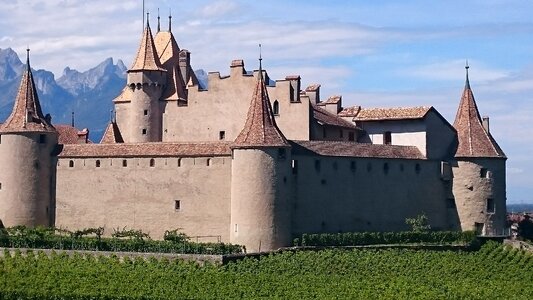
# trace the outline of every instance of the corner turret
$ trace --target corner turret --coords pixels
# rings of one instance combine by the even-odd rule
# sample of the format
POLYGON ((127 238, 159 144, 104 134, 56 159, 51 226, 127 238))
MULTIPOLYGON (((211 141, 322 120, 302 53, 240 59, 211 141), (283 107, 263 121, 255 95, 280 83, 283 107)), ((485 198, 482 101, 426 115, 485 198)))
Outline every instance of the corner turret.
POLYGON ((267 251, 290 245, 291 235, 290 209, 292 196, 291 191, 291 184, 292 180, 290 164, 291 160, 290 145, 276 124, 263 77, 263 72, 260 58, 260 68, 256 85, 244 127, 232 146, 231 216, 230 243, 245 245, 248 251, 267 251))
POLYGON ((488 125, 484 126, 470 85, 468 73, 469 66, 466 65, 466 82, 454 124, 458 137, 458 146, 455 156, 455 162, 453 170, 453 192, 462 230, 475 230, 482 235, 504 235, 506 212, 506 189, 505 174, 506 156, 492 136, 488 129, 488 125))
POLYGON ((2 170, 0 174, 0 219, 7 227, 19 225, 32 226, 50 226, 55 224, 55 192, 56 170, 58 150, 58 133, 51 123, 50 115, 43 116, 29 61, 29 48, 26 66, 11 115, 0 127, 0 165, 2 170))

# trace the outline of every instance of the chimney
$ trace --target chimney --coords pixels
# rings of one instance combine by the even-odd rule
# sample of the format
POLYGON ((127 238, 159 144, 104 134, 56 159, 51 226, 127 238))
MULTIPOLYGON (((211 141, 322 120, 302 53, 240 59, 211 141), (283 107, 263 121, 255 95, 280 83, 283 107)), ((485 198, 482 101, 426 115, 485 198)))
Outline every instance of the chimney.
POLYGON ((488 116, 483 116, 482 119, 482 123, 483 127, 487 133, 490 133, 490 128, 489 123, 490 125, 489 118, 488 116))
POLYGON ((315 84, 308 86, 305 90, 306 94, 309 96, 311 103, 316 104, 320 102, 320 84, 315 84))
POLYGON ((87 144, 89 139, 89 130, 86 128, 85 127, 82 131, 78 131, 77 135, 78 135, 77 143, 80 144, 87 144))

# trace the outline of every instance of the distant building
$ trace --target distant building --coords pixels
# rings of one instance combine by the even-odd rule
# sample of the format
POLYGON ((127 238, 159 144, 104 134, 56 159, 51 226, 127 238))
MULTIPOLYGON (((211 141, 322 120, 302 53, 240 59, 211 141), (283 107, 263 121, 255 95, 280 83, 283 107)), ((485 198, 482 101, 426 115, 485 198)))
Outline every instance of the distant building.
POLYGON ((385 231, 407 230, 405 219, 425 213, 434 229, 451 230, 475 230, 485 235, 502 234, 506 224, 506 206, 505 155, 489 132, 489 119, 480 117, 467 74, 466 83, 453 126, 433 107, 383 108, 342 107, 342 96, 332 96, 322 102, 319 84, 302 89, 298 75, 272 81, 264 70, 247 71, 242 60, 232 60, 229 76, 221 77, 218 72, 209 73, 207 87, 202 87, 192 71, 190 51, 179 48, 171 31, 158 31, 154 37, 147 23, 135 60, 127 75, 127 85, 114 101, 116 117, 112 119, 100 143, 90 143, 87 132, 68 127, 51 125, 49 119, 42 114, 28 61, 12 114, 0 127, 0 218, 6 226, 23 225, 51 225, 71 229, 104 226, 108 232, 123 227, 141 229, 160 239, 166 229, 179 228, 202 241, 217 240, 245 245, 249 251, 267 250, 290 245, 292 238, 307 232, 385 231))

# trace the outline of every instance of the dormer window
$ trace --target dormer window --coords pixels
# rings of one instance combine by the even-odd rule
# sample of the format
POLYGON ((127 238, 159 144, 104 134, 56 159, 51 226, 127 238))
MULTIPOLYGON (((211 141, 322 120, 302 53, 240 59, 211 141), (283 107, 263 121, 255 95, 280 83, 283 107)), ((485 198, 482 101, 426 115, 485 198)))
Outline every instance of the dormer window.
POLYGON ((39 143, 41 144, 45 144, 46 142, 46 135, 44 134, 40 134, 39 137, 39 143))
POLYGON ((390 145, 392 142, 392 138, 391 133, 390 131, 386 131, 385 133, 384 131, 383 138, 383 144, 390 145))

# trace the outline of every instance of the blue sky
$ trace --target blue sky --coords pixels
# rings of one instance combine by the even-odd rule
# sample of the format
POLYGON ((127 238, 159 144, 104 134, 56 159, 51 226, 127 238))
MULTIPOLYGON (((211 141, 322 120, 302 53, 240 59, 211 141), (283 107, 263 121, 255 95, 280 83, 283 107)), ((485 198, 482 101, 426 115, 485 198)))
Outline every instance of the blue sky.
MULTIPOLYGON (((345 106, 357 104, 368 107, 434 105, 452 124, 464 84, 464 63, 469 59, 471 84, 482 115, 491 116, 491 131, 508 156, 508 203, 533 202, 533 176, 528 176, 528 170, 533 170, 533 137, 531 133, 533 114, 533 2, 512 0, 428 1, 417 0, 407 1, 308 1, 168 0, 146 0, 146 9, 150 11, 152 28, 156 29, 156 12, 160 8, 163 28, 167 27, 168 9, 172 8, 173 30, 181 47, 191 51, 193 67, 229 74, 229 65, 232 59, 244 59, 249 70, 257 67, 257 44, 262 42, 265 67, 273 79, 300 73, 304 85, 317 82, 322 84, 323 96, 342 93, 345 106)), ((129 65, 137 48, 142 28, 142 0, 94 0, 90 1, 72 0, 0 0, 0 48, 12 47, 21 55, 28 44, 32 50, 32 67, 52 70, 58 78, 66 66, 84 71, 108 57, 121 58, 129 65)))

